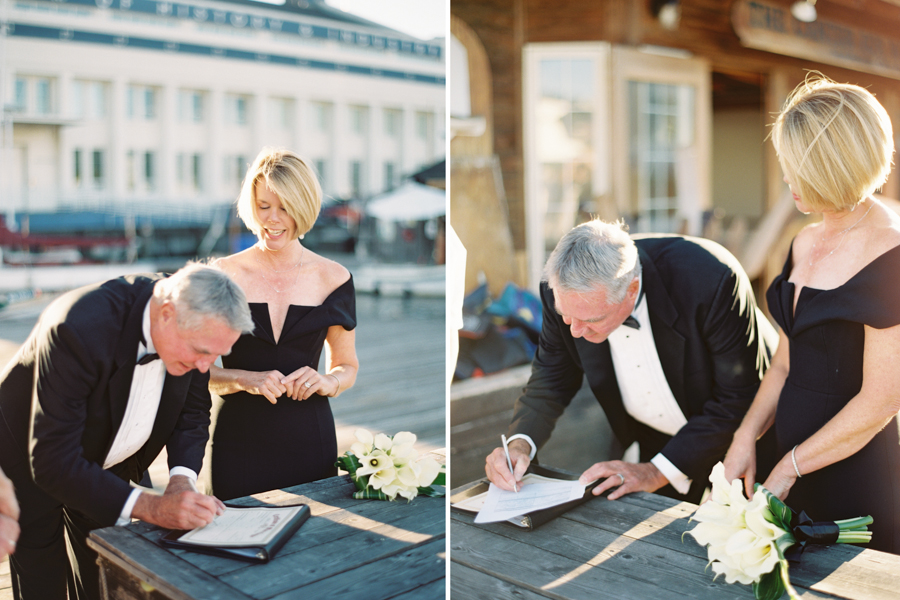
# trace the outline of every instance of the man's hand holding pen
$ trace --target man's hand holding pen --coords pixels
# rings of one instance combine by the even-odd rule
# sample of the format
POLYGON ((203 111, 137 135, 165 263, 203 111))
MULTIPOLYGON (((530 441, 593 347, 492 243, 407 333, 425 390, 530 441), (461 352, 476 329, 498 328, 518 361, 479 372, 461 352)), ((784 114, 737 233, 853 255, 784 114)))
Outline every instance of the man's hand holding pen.
POLYGON ((485 471, 489 480, 500 488, 509 491, 517 491, 521 486, 521 481, 530 464, 529 454, 531 449, 528 443, 520 438, 508 443, 509 463, 512 467, 512 473, 507 462, 507 455, 503 447, 495 448, 486 459, 485 471))

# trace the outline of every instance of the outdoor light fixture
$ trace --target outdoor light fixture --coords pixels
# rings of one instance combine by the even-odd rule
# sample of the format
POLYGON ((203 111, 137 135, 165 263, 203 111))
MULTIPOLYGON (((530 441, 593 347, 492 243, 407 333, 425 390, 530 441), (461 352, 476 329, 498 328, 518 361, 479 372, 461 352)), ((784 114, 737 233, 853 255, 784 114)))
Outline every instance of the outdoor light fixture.
POLYGON ((798 20, 806 23, 810 23, 816 20, 817 16, 817 12, 815 6, 817 0, 801 0, 794 3, 791 7, 791 14, 798 20))
POLYGON ((680 0, 651 0, 651 9, 653 14, 664 28, 669 30, 673 30, 677 28, 680 22, 681 10, 680 0))

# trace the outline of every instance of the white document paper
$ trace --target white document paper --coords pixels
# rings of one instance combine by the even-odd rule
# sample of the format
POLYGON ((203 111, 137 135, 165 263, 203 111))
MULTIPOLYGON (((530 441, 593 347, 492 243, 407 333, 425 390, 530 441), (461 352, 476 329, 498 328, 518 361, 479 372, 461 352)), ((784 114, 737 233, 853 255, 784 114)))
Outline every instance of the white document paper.
POLYGON ((544 478, 540 478, 544 481, 535 482, 521 486, 518 492, 505 491, 491 483, 483 505, 475 518, 475 523, 485 523, 503 521, 534 511, 552 507, 563 503, 582 498, 586 487, 578 481, 551 480, 544 478))
POLYGON ((278 508, 267 507, 234 509, 226 507, 224 514, 218 516, 209 524, 204 527, 193 530, 181 536, 178 541, 213 546, 234 546, 265 545, 278 533, 294 514, 301 510, 302 506, 278 508))

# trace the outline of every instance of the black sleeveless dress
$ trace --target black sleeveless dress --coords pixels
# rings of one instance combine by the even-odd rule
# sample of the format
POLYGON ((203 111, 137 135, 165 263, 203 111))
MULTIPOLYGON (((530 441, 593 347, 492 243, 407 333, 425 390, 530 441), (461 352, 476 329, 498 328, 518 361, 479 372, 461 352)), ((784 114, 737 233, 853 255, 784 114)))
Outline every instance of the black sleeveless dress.
MULTIPOLYGON (((224 401, 217 417, 212 446, 212 482, 214 495, 225 500, 322 479, 336 475, 337 444, 334 419, 328 398, 315 394, 303 402, 281 397, 274 406, 264 396, 239 392, 221 397, 224 401)), ((255 326, 253 334, 243 334, 233 347, 230 355, 223 357, 223 367, 256 371, 278 370, 286 376, 305 365, 317 369, 329 326, 339 325, 350 331, 356 324, 354 285, 351 278, 335 290, 318 306, 289 306, 279 341, 275 342, 267 303, 249 303, 255 326)))
MULTIPOLYGON (((900 324, 900 249, 900 245, 878 257, 843 285, 832 290, 802 289, 794 312, 793 303, 795 285, 788 281, 792 266, 792 250, 781 274, 775 278, 767 293, 768 306, 774 318, 790 340, 790 371, 779 399, 775 422, 777 443, 782 456, 814 434, 842 409, 861 389, 863 374, 864 324, 880 329, 900 324)), ((836 520, 871 515, 875 522, 868 527, 874 536, 867 547, 900 554, 900 444, 896 417, 862 449, 846 459, 797 479, 785 502, 796 511, 805 510, 813 520, 836 520)), ((900 369, 899 361, 882 368, 900 369)))

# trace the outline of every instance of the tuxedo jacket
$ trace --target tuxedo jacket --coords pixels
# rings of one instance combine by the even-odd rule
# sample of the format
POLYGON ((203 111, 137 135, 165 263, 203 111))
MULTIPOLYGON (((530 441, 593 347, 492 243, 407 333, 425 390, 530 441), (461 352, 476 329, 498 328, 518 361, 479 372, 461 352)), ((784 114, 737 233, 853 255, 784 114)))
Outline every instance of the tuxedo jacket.
POLYGON ((555 309, 552 291, 544 281, 541 287, 543 310, 542 332, 525 392, 517 401, 508 434, 527 433, 539 448, 550 438, 555 423, 582 385, 584 375, 619 440, 626 449, 634 441, 640 441, 642 460, 648 460, 659 451, 689 478, 705 480, 716 462, 722 459, 758 388, 761 378, 777 345, 778 335, 758 307, 748 278, 737 260, 725 248, 708 240, 677 236, 634 236, 642 267, 642 284, 659 360, 670 388, 688 422, 672 437, 635 420, 625 411, 607 340, 598 345, 574 336, 555 309))
POLYGON ((0 465, 16 486, 24 524, 61 504, 76 509, 103 526, 114 525, 131 491, 128 480, 138 482, 163 447, 167 447, 169 465, 200 470, 208 434, 211 402, 208 390, 208 375, 195 370, 178 377, 166 374, 158 411, 149 440, 134 455, 105 471, 102 466, 124 416, 142 334, 143 313, 159 275, 128 276, 71 291, 54 300, 42 314, 30 336, 0 376, 0 465))

